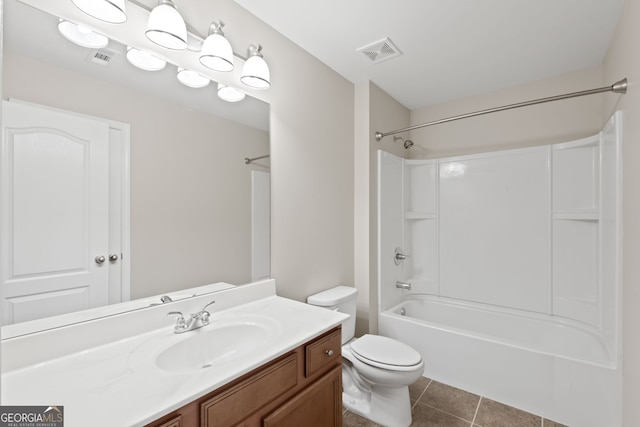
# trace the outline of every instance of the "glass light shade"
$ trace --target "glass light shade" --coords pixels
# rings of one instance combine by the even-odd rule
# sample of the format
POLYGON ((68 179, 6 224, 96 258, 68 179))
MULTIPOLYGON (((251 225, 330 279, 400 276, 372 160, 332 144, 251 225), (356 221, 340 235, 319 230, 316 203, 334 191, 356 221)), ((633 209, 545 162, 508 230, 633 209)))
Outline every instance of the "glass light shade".
POLYGON ((85 13, 95 18, 106 22, 119 24, 125 22, 127 18, 125 10, 125 0, 72 0, 72 1, 76 7, 85 13))
POLYGON ((194 71, 178 67, 177 78, 181 83, 189 87, 194 88, 201 88, 205 87, 210 83, 209 79, 194 71))
POLYGON ((133 65, 137 67, 146 71, 158 71, 163 69, 166 65, 166 61, 163 60, 149 53, 132 47, 128 47, 126 56, 128 61, 133 65))
POLYGON ((171 0, 161 0, 160 4, 154 8, 149 16, 145 33, 148 39, 160 46, 174 50, 185 50, 187 47, 187 32, 184 20, 171 0))
POLYGON ((245 98, 246 94, 238 89, 219 83, 217 93, 219 98, 225 101, 230 102, 237 102, 241 101, 245 98))
POLYGON ((243 67, 242 74, 240 78, 241 82, 248 86, 258 89, 268 89, 270 86, 270 74, 268 66, 266 62, 260 54, 256 53, 248 58, 243 67))
POLYGON ((228 40, 221 33, 211 33, 205 40, 203 44, 200 57, 200 61, 204 66, 213 70, 225 72, 233 70, 233 50, 228 40))
POLYGON ((59 32, 68 40, 78 45, 89 48, 102 48, 107 46, 109 42, 109 38, 80 25, 61 19, 59 21, 58 28, 59 32))

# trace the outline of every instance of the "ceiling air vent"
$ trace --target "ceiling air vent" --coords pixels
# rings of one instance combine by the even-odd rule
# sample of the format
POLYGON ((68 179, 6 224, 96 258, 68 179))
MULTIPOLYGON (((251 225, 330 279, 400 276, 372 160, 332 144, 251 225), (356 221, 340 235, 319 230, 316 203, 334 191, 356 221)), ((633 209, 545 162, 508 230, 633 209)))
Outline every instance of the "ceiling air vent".
POLYGON ((94 63, 103 66, 107 66, 114 58, 118 53, 117 51, 106 48, 95 50, 91 51, 89 55, 87 56, 86 61, 94 63))
POLYGON ((379 41, 363 47, 356 50, 362 53, 366 56, 375 64, 398 56, 402 55, 402 53, 393 43, 388 37, 384 39, 379 41))

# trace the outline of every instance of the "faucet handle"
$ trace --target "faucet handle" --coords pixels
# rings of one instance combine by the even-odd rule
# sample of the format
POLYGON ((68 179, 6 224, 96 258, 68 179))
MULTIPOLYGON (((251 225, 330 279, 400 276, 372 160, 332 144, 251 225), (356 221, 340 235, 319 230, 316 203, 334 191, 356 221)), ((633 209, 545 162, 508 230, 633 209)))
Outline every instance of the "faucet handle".
POLYGON ((211 301, 203 307, 201 311, 197 314, 203 324, 205 325, 209 323, 210 313, 205 309, 209 306, 215 303, 215 301, 211 301))
POLYGON ((184 317, 183 313, 179 311, 171 311, 166 315, 169 316, 174 315, 178 316, 177 320, 176 321, 176 327, 183 327, 187 322, 184 317))
POLYGON ((199 313, 199 315, 200 319, 203 325, 205 325, 209 323, 210 315, 211 314, 207 311, 204 310, 199 313))
POLYGON ((170 311, 167 315, 167 316, 176 315, 178 316, 176 323, 174 327, 174 331, 177 333, 183 332, 189 329, 189 325, 192 321, 192 317, 188 320, 185 319, 183 313, 179 311, 170 311))
POLYGON ((216 300, 212 301, 207 304, 203 307, 201 311, 205 311, 207 307, 215 303, 217 301, 214 301, 216 300))
POLYGON ((180 318, 184 319, 184 316, 182 312, 178 311, 171 311, 167 313, 167 316, 175 315, 179 316, 178 321, 180 318))
POLYGON ((402 249, 398 246, 395 250, 394 255, 394 261, 395 265, 399 265, 402 261, 406 260, 409 256, 408 254, 403 253, 402 249))

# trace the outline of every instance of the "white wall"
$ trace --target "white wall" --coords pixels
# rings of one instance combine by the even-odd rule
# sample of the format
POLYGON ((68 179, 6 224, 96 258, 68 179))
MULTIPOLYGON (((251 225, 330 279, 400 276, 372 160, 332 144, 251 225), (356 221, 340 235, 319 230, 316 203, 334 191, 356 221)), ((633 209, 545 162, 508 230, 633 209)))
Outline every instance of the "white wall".
POLYGON ((356 323, 356 337, 368 332, 369 328, 370 261, 369 257, 370 237, 369 196, 370 180, 369 176, 371 167, 370 162, 370 130, 369 126, 370 82, 355 85, 355 126, 354 149, 354 286, 358 289, 356 323))
POLYGON ((603 116, 609 116, 613 110, 622 110, 624 114, 623 159, 623 336, 623 426, 632 427, 640 425, 640 347, 640 334, 637 330, 640 326, 640 266, 638 262, 640 246, 640 194, 637 189, 640 178, 640 170, 637 165, 640 160, 640 85, 640 39, 637 32, 640 19, 640 0, 626 0, 620 21, 604 62, 604 78, 607 85, 626 76, 629 81, 629 88, 626 95, 618 97, 609 96, 605 98, 603 116))

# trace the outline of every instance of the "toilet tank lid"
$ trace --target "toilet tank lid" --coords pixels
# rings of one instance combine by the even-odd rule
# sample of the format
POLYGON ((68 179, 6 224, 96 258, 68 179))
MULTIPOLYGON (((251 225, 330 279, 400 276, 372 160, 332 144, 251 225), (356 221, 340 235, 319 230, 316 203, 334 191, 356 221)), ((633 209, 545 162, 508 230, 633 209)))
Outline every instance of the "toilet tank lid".
POLYGON ((332 306, 340 304, 353 297, 357 294, 357 289, 353 287, 343 286, 338 286, 307 297, 307 303, 312 305, 321 306, 332 306))

